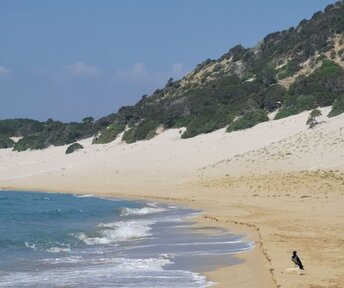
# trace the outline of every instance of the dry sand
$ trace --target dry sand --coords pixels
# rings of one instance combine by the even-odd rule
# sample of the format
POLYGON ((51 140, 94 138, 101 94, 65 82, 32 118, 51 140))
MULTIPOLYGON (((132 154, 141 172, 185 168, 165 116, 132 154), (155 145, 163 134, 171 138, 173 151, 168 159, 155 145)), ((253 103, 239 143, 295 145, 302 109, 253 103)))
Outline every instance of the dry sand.
MULTIPOLYGON (((209 278, 218 283, 217 287, 252 287, 256 288, 283 287, 344 287, 344 122, 344 115, 331 118, 322 117, 322 123, 309 130, 305 125, 309 112, 305 112, 298 115, 276 121, 265 122, 245 131, 225 133, 224 129, 190 139, 182 140, 178 129, 167 130, 151 140, 127 145, 118 139, 110 144, 100 145, 91 145, 91 138, 79 142, 86 148, 72 154, 65 155, 66 146, 49 148, 42 151, 13 152, 8 149, 0 150, 0 186, 4 189, 21 189, 95 194, 133 198, 146 198, 177 203, 204 210, 205 214, 200 220, 201 224, 223 226, 256 242, 256 247, 250 252, 237 255, 245 259, 245 263, 231 267, 226 267, 206 273, 209 278), (297 250, 305 266, 305 275, 287 274, 286 269, 293 266, 290 260, 292 250, 297 250)), ((327 115, 329 108, 323 108, 323 114, 327 115)))

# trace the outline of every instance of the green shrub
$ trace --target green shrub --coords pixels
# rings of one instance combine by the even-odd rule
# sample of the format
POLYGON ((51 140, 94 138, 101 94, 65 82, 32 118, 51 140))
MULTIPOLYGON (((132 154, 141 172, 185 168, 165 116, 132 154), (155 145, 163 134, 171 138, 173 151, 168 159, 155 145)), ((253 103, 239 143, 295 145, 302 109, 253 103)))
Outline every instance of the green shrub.
POLYGON ((84 148, 81 144, 77 143, 74 143, 69 146, 68 147, 65 152, 65 154, 70 154, 76 151, 84 148))
POLYGON ((290 92, 291 97, 287 99, 289 101, 284 103, 285 106, 297 106, 296 108, 297 112, 312 109, 319 106, 322 107, 332 105, 335 99, 342 93, 343 85, 344 69, 333 61, 326 59, 324 59, 321 66, 308 76, 299 76, 296 80, 290 87, 289 94, 290 92), (302 105, 298 95, 305 95, 309 99, 303 99, 308 105, 302 105))
POLYGON ((4 120, 0 120, 0 135, 9 137, 16 136, 21 136, 23 137, 40 132, 44 129, 44 127, 43 123, 35 120, 27 119, 6 119, 4 120))
POLYGON ((228 112, 216 113, 214 111, 214 114, 209 114, 202 116, 197 117, 190 121, 187 126, 187 130, 182 134, 181 138, 185 139, 193 137, 197 135, 205 133, 209 133, 218 129, 222 128, 226 126, 231 122, 233 118, 231 116, 228 112))
POLYGON ((136 142, 135 137, 135 131, 136 127, 134 127, 126 131, 123 135, 122 140, 126 142, 128 144, 130 144, 136 142))
POLYGON ((14 145, 13 151, 19 151, 17 152, 24 151, 30 149, 35 150, 47 148, 49 146, 48 141, 48 140, 44 135, 40 134, 36 135, 33 135, 25 137, 21 139, 16 143, 14 145))
POLYGON ((276 110, 280 105, 283 101, 283 100, 286 96, 287 92, 286 88, 280 85, 273 85, 266 88, 260 93, 259 94, 263 99, 262 103, 265 110, 270 111, 270 112, 276 110))
POLYGON ((281 80, 289 77, 294 75, 300 68, 300 66, 298 62, 294 60, 290 60, 286 65, 282 67, 282 68, 278 73, 278 79, 281 80))
POLYGON ((322 79, 327 78, 331 76, 334 76, 342 71, 342 67, 332 60, 324 59, 322 62, 322 66, 315 70, 312 76, 318 79, 322 79))
POLYGON ((156 130, 159 125, 160 124, 156 121, 152 120, 143 120, 141 123, 136 126, 133 127, 129 130, 124 133, 122 140, 129 144, 137 141, 144 140, 148 140, 153 138, 156 134, 156 130))
MULTIPOLYGON (((277 113, 274 118, 274 120, 285 118, 290 116, 295 115, 303 111, 310 110, 316 108, 318 105, 317 97, 312 95, 301 95, 295 99, 286 101, 286 102, 290 104, 287 106, 283 106, 277 113)), ((290 94, 289 97, 291 97, 290 94)))
POLYGON ((173 128, 178 128, 187 127, 189 124, 193 119, 194 118, 190 116, 186 116, 184 117, 178 118, 175 122, 173 126, 173 128))
POLYGON ((344 94, 341 94, 341 95, 337 97, 333 104, 332 109, 328 115, 328 117, 333 117, 342 114, 344 111, 344 94))
POLYGON ((95 144, 102 144, 109 143, 115 140, 119 133, 120 134, 125 129, 125 125, 124 124, 120 124, 116 122, 116 123, 111 124, 110 126, 103 130, 99 136, 94 139, 92 143, 95 144))
POLYGON ((297 112, 301 112, 306 110, 310 110, 315 108, 319 105, 317 105, 316 97, 312 95, 302 95, 298 97, 297 98, 295 106, 295 109, 297 112))
POLYGON ((274 118, 274 120, 276 120, 288 117, 294 115, 298 113, 295 107, 291 106, 287 106, 285 107, 281 107, 283 108, 279 109, 274 118))
POLYGON ((311 129, 315 127, 315 126, 319 124, 319 123, 316 118, 321 116, 322 114, 322 113, 319 109, 315 109, 311 111, 307 120, 306 125, 311 129))
POLYGON ((0 149, 11 148, 14 146, 14 141, 11 139, 5 136, 0 136, 0 149))
POLYGON ((259 109, 258 110, 254 110, 246 113, 238 119, 233 122, 227 129, 227 132, 230 132, 250 128, 262 122, 268 121, 269 119, 267 115, 266 111, 259 109))

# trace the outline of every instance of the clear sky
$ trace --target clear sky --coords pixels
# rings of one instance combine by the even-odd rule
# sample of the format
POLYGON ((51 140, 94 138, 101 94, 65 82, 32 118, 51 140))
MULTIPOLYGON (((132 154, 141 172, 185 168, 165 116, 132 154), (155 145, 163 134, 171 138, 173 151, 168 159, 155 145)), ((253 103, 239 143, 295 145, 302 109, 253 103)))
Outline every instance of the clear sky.
POLYGON ((335 1, 325 0, 151 0, 0 0, 0 119, 23 117, 44 120, 51 118, 64 121, 79 121, 86 116, 100 117, 116 111, 122 106, 134 104, 144 94, 149 94, 164 85, 169 77, 179 78, 207 58, 218 58, 236 44, 252 47, 268 33, 289 28, 335 1))

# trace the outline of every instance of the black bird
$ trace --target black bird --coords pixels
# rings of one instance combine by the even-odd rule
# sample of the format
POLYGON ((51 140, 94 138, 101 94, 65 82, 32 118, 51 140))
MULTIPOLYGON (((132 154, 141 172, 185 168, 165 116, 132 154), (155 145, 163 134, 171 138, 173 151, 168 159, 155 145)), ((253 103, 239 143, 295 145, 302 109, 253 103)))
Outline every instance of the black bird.
POLYGON ((302 263, 300 259, 297 255, 297 251, 293 251, 293 256, 292 254, 291 260, 302 270, 304 270, 304 265, 303 267, 302 263))

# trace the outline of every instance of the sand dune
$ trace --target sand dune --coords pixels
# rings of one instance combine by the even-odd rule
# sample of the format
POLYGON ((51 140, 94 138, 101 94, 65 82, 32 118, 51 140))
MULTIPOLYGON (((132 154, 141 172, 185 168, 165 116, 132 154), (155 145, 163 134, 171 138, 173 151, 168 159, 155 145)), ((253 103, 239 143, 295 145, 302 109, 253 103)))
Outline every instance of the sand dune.
MULTIPOLYGON (((257 245, 253 252, 241 256, 247 260, 246 264, 207 273, 211 278, 221 283, 217 287, 228 287, 229 283, 236 287, 343 287, 344 279, 344 211, 344 114, 333 118, 322 117, 322 122, 313 129, 307 129, 306 122, 309 112, 305 112, 298 115, 279 120, 262 123, 248 130, 226 133, 224 129, 189 139, 181 140, 178 128, 165 131, 153 139, 128 145, 118 139, 109 144, 91 146, 92 138, 79 142, 86 148, 71 154, 64 154, 66 147, 51 147, 42 151, 13 152, 8 149, 0 150, 0 187, 5 188, 75 192, 139 198, 156 198, 162 201, 172 201, 203 209, 206 213, 200 221, 208 224, 226 226, 255 240, 257 245), (306 268, 305 275, 289 274, 286 269, 293 267, 290 258, 292 250, 298 250, 306 268)), ((323 108, 323 115, 327 115, 331 108, 323 108)))

